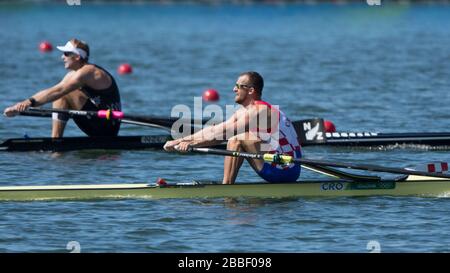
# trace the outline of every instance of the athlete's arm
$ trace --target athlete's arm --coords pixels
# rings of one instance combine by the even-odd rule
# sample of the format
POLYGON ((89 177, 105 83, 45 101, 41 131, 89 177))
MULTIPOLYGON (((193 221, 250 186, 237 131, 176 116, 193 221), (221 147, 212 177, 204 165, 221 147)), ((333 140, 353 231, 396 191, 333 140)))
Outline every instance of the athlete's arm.
MULTIPOLYGON (((177 146, 178 150, 182 151, 186 151, 189 146, 208 146, 212 145, 217 144, 226 139, 222 138, 217 138, 216 135, 220 132, 222 132, 221 128, 225 128, 227 124, 233 124, 236 118, 236 113, 226 121, 212 126, 207 127, 191 135, 180 138, 175 140, 169 141, 163 146, 166 151, 175 151, 175 146, 177 146)), ((223 133, 218 134, 223 136, 223 133)))
MULTIPOLYGON (((73 72, 69 72, 59 83, 47 89, 42 90, 35 94, 31 97, 34 101, 34 106, 39 106, 54 101, 75 90, 80 88, 84 84, 86 79, 89 75, 89 71, 82 68, 77 71, 73 72)), ((14 106, 9 107, 4 110, 4 115, 9 116, 14 116, 21 112, 25 111, 29 107, 33 105, 32 100, 28 99, 14 105, 14 106)))
POLYGON ((170 151, 175 150, 176 145, 179 151, 187 151, 189 147, 195 147, 210 146, 221 142, 233 136, 244 133, 249 131, 249 126, 253 124, 249 121, 255 121, 254 125, 257 126, 256 122, 259 112, 259 108, 253 107, 249 109, 239 109, 233 116, 226 121, 213 126, 208 127, 190 136, 167 142, 164 147, 165 150, 170 151))
POLYGON ((247 109, 243 108, 238 110, 231 118, 224 122, 210 127, 205 129, 211 129, 203 134, 203 139, 195 142, 196 139, 194 137, 194 145, 203 145, 202 140, 205 141, 211 139, 227 140, 232 137, 238 135, 249 132, 251 128, 270 128, 271 110, 267 106, 263 105, 255 105, 247 109))

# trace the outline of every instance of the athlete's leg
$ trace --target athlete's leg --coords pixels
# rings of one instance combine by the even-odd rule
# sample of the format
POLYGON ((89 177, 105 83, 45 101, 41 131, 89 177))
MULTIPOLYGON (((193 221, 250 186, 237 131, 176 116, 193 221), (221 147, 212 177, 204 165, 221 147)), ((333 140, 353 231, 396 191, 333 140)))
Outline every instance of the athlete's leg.
MULTIPOLYGON (((78 90, 77 90, 68 94, 53 102, 52 107, 59 109, 67 109, 80 110, 86 102, 88 98, 85 94, 78 90)), ((52 120, 52 132, 51 136, 55 138, 56 137, 63 137, 65 127, 68 120, 68 116, 63 114, 54 114, 52 120)))
MULTIPOLYGON (((261 140, 252 138, 249 133, 245 133, 240 135, 235 136, 229 139, 227 145, 227 150, 231 150, 236 151, 254 153, 260 153, 260 144, 261 140)), ((240 168, 243 162, 243 158, 237 157, 226 156, 224 160, 224 169, 223 184, 233 184, 235 181, 238 174, 240 168)), ((253 159, 247 159, 247 160, 254 170, 258 172, 262 169, 264 163, 263 160, 253 159)))

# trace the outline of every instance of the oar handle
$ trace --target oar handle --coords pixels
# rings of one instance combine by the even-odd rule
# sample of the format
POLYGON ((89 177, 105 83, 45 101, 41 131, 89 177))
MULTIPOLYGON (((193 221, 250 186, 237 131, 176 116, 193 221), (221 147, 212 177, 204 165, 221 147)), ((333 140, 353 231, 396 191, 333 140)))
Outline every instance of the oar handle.
POLYGON ((292 156, 285 155, 276 153, 274 154, 266 153, 264 154, 263 155, 263 159, 265 162, 278 164, 282 165, 286 165, 294 162, 294 160, 292 156))
POLYGON ((123 112, 119 111, 103 110, 99 110, 97 113, 97 117, 99 118, 103 118, 108 120, 111 119, 123 119, 125 115, 124 114, 123 112))

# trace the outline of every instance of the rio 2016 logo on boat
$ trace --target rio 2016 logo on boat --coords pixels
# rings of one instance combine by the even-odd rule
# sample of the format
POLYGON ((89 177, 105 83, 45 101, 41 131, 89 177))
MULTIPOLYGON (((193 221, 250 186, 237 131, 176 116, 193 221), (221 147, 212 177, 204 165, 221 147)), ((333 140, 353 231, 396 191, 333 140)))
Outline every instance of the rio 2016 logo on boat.
POLYGON ((344 190, 344 184, 339 182, 329 182, 327 183, 322 183, 321 185, 321 189, 325 191, 337 191, 344 190))

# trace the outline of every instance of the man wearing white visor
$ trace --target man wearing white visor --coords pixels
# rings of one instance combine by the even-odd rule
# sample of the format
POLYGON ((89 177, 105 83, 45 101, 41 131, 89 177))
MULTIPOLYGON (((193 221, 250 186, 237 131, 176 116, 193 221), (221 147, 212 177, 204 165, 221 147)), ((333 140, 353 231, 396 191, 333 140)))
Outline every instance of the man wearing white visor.
MULTIPOLYGON (((92 111, 112 109, 110 110, 121 110, 120 95, 117 85, 112 75, 104 69, 94 64, 88 63, 89 55, 89 46, 84 42, 76 39, 72 39, 63 46, 58 46, 57 49, 63 52, 62 59, 63 59, 65 68, 69 71, 59 83, 49 88, 40 91, 25 100, 5 109, 4 116, 12 117, 26 110, 30 107, 37 107, 52 102, 52 108, 92 111)), ((120 128, 120 122, 116 120, 93 119, 89 119, 85 117, 73 117, 74 121, 83 132, 90 136, 116 136, 120 128)), ((65 126, 69 118, 66 114, 53 114, 52 133, 52 137, 62 137, 64 132, 65 126)))

